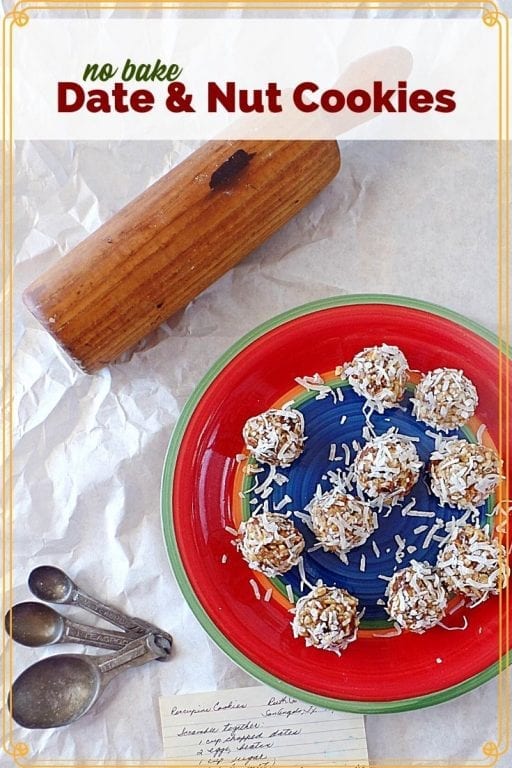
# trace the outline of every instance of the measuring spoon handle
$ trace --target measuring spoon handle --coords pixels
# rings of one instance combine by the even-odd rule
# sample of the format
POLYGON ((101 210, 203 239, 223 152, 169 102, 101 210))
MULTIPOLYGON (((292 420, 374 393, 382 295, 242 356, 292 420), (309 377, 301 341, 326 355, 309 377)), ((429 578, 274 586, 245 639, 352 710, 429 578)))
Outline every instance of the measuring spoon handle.
POLYGON ((124 649, 105 657, 95 657, 94 662, 97 666, 102 676, 102 685, 106 685, 114 677, 121 672, 134 667, 140 666, 150 661, 161 658, 163 653, 162 649, 155 641, 155 635, 151 634, 144 637, 138 638, 127 644, 124 649))
POLYGON ((65 624, 64 632, 60 642, 70 642, 81 643, 96 647, 112 650, 123 649, 132 638, 124 633, 113 630, 109 631, 67 620, 65 624))
POLYGON ((143 636, 150 632, 159 631, 155 626, 137 618, 128 616, 119 610, 92 597, 84 592, 75 585, 75 589, 70 598, 70 602, 107 620, 111 623, 123 629, 132 636, 143 636))
POLYGON ((115 625, 125 630, 127 640, 138 637, 145 637, 149 635, 154 635, 158 638, 162 638, 164 646, 168 649, 165 653, 159 652, 156 657, 159 661, 166 661, 169 657, 170 648, 173 642, 172 636, 154 625, 138 618, 129 616, 114 608, 88 595, 75 585, 73 593, 75 597, 74 604, 100 616, 115 625))
POLYGON ((74 603, 87 611, 90 611, 116 625, 116 627, 120 627, 133 635, 144 635, 148 632, 156 628, 140 619, 128 616, 110 605, 108 605, 87 594, 77 587, 75 594, 76 595, 74 603))

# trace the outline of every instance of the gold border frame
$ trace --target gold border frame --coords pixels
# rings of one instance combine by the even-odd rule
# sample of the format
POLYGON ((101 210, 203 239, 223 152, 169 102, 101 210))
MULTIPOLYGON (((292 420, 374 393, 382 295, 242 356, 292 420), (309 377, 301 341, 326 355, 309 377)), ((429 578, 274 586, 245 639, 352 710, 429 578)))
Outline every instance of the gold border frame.
MULTIPOLYGON (((14 515, 13 490, 13 279, 14 240, 14 159, 12 71, 13 63, 13 31, 29 22, 29 13, 40 10, 66 11, 75 10, 267 10, 403 10, 480 11, 487 27, 498 27, 498 115, 497 162, 498 178, 497 247, 499 368, 498 396, 499 422, 498 449, 507 467, 510 460, 510 368, 507 357, 510 341, 510 190, 509 18, 493 0, 432 0, 427 3, 416 0, 332 0, 312 0, 303 3, 291 0, 233 2, 218 0, 120 0, 19 0, 3 18, 2 151, 2 293, 3 297, 2 316, 2 487, 3 491, 2 538, 2 601, 3 615, 7 614, 13 589, 14 515)), ((486 741, 481 748, 486 760, 460 764, 435 762, 414 763, 415 768, 468 768, 472 766, 494 767, 510 748, 510 668, 506 666, 505 657, 510 645, 510 602, 503 590, 499 596, 498 658, 500 671, 498 675, 498 718, 496 740, 486 741)), ((134 761, 86 760, 71 763, 64 760, 28 762, 29 744, 13 740, 13 722, 6 707, 2 708, 2 747, 15 765, 54 768, 103 768, 110 766, 164 768, 170 764, 158 760, 139 763, 134 761)), ((5 703, 13 679, 13 645, 3 632, 2 696, 5 703)), ((407 768, 408 763, 387 761, 372 768, 407 768)), ((510 479, 507 475, 503 500, 510 500, 510 479)), ((504 540, 508 552, 511 544, 508 524, 504 540)))

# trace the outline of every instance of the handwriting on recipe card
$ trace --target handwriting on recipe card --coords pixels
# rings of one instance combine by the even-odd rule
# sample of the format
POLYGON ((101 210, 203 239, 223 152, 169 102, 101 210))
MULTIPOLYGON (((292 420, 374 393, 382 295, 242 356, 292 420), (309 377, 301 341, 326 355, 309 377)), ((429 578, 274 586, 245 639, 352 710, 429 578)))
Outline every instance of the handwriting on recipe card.
POLYGON ((160 705, 165 755, 170 765, 239 766, 250 768, 266 768, 287 763, 297 766, 324 763, 361 768, 369 765, 363 715, 325 710, 278 693, 264 686, 258 686, 221 691, 161 698, 160 705))

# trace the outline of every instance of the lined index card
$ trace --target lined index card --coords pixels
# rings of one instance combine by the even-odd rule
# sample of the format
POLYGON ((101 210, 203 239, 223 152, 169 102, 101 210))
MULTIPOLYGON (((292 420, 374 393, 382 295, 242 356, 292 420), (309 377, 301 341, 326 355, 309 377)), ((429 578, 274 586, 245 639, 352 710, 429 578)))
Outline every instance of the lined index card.
POLYGON ((236 689, 160 698, 160 707, 165 755, 170 765, 219 766, 246 766, 250 768, 267 768, 288 763, 298 767, 321 763, 354 768, 364 768, 369 765, 363 715, 330 711, 299 701, 263 686, 236 689))

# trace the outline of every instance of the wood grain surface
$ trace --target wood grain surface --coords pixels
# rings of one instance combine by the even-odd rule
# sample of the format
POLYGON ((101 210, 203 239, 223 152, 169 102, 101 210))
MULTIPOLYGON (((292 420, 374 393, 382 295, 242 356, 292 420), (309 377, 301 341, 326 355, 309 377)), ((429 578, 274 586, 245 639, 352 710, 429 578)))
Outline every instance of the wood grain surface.
POLYGON ((341 158, 335 141, 246 141, 208 142, 122 209, 26 289, 24 299, 26 306, 80 367, 92 373, 116 358, 181 308, 266 239, 309 202, 338 172, 341 158), (213 175, 239 150, 251 157, 226 165, 214 178, 214 189, 210 185, 213 175))

